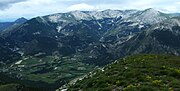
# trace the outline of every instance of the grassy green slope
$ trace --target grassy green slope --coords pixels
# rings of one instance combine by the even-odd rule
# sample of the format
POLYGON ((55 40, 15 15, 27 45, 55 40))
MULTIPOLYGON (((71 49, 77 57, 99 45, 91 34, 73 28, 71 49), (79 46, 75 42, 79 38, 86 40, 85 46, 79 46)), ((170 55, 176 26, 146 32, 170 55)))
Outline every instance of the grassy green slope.
POLYGON ((94 72, 82 80, 77 82, 73 85, 69 87, 69 91, 97 91, 112 91, 110 90, 117 91, 180 91, 180 57, 163 55, 134 55, 136 56, 127 57, 123 59, 121 59, 114 63, 94 72))

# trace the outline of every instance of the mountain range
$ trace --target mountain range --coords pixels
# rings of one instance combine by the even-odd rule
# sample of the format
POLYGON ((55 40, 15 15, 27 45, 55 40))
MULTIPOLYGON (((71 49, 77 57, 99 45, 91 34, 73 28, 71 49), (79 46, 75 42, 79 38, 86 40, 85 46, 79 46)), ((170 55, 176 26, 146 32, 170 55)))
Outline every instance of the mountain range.
POLYGON ((22 17, 18 19, 13 22, 0 22, 0 31, 5 30, 7 29, 5 28, 14 27, 12 26, 17 26, 27 21, 28 20, 23 17, 22 17))
MULTIPOLYGON (((2 25, 1 29, 0 38, 0 61, 1 73, 8 75, 13 78, 23 80, 29 80, 36 83, 34 86, 45 87, 52 89, 57 88, 78 77, 86 74, 96 68, 101 67, 110 63, 114 62, 114 60, 130 55, 141 54, 163 54, 180 55, 180 18, 179 14, 169 14, 163 13, 152 8, 144 10, 115 10, 93 11, 75 11, 64 13, 59 13, 45 16, 41 16, 33 18, 28 20, 21 18, 14 22, 10 23, 6 25, 2 25), (43 81, 44 85, 37 85, 43 81)), ((23 84, 29 85, 29 83, 25 83, 23 84)))

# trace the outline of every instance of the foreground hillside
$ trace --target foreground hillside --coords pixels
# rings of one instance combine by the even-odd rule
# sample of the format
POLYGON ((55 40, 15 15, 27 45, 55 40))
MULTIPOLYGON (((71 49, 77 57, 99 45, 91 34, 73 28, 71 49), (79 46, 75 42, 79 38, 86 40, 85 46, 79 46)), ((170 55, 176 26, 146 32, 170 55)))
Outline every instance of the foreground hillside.
POLYGON ((119 60, 114 63, 94 72, 90 74, 82 80, 77 82, 73 85, 69 87, 69 91, 123 91, 173 91, 180 91, 180 57, 173 56, 157 55, 137 55, 135 56, 127 57, 123 59, 119 60))

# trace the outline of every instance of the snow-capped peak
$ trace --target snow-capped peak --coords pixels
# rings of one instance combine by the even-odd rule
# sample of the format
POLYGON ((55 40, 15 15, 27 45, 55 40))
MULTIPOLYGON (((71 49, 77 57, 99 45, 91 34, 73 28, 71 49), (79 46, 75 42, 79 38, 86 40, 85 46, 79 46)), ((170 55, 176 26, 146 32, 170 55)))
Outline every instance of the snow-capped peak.
POLYGON ((90 15, 89 15, 86 13, 81 11, 75 10, 77 11, 73 11, 69 13, 72 14, 76 19, 77 20, 89 20, 91 18, 90 15))
POLYGON ((64 22, 72 22, 80 20, 88 20, 97 19, 112 18, 123 17, 121 18, 128 21, 139 22, 141 24, 145 23, 150 24, 158 23, 166 19, 167 19, 166 15, 162 15, 164 14, 160 12, 159 11, 152 8, 147 9, 142 11, 134 10, 110 10, 110 9, 102 11, 78 11, 78 10, 65 13, 62 13, 50 15, 48 17, 49 21, 54 22, 52 23, 57 23, 61 21, 64 22))
POLYGON ((148 15, 149 16, 153 16, 161 14, 160 13, 160 12, 152 8, 150 8, 145 10, 144 10, 143 14, 147 16, 148 15))
POLYGON ((152 8, 150 8, 143 11, 140 11, 134 14, 133 17, 130 18, 134 21, 137 21, 141 23, 145 23, 150 24, 158 23, 166 19, 167 19, 167 17, 162 15, 163 13, 160 12, 152 8))

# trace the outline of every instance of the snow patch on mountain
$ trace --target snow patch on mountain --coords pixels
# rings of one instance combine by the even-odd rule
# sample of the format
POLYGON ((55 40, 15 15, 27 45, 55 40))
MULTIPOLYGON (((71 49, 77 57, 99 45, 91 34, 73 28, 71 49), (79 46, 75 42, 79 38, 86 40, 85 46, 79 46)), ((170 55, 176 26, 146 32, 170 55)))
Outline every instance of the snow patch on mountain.
POLYGON ((51 22, 56 23, 60 20, 61 16, 60 14, 56 14, 48 17, 51 22))
POLYGON ((15 63, 17 65, 21 64, 23 60, 21 60, 15 63))
POLYGON ((143 11, 140 11, 134 14, 130 19, 131 20, 136 21, 142 23, 152 24, 161 22, 162 21, 167 19, 168 18, 164 15, 162 15, 164 14, 154 9, 150 8, 151 9, 147 9, 143 11))
POLYGON ((77 19, 75 20, 87 20, 91 19, 90 15, 88 15, 88 14, 81 11, 71 11, 73 12, 69 12, 77 19))
POLYGON ((62 28, 63 27, 59 26, 57 28, 58 32, 60 32, 62 28))

